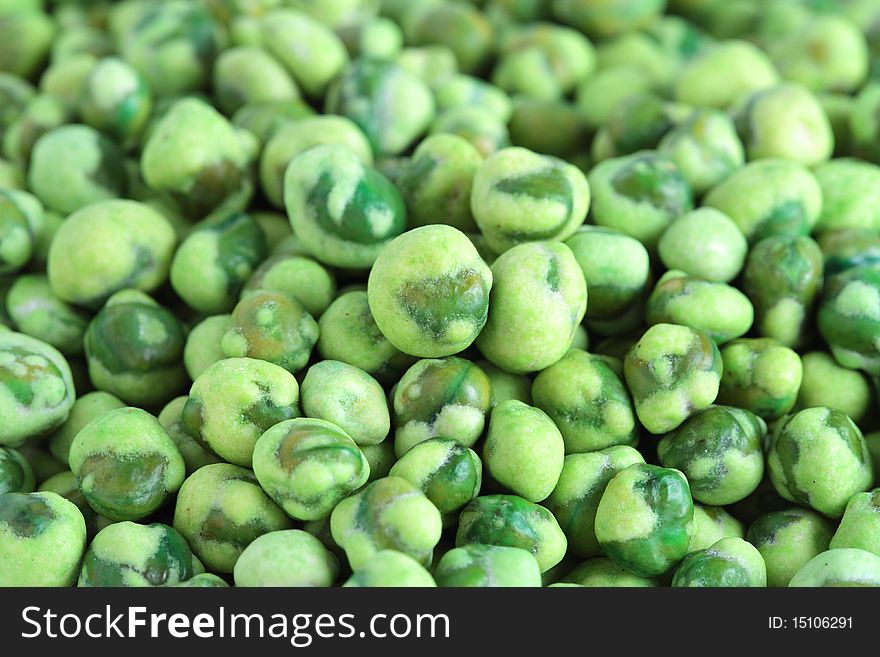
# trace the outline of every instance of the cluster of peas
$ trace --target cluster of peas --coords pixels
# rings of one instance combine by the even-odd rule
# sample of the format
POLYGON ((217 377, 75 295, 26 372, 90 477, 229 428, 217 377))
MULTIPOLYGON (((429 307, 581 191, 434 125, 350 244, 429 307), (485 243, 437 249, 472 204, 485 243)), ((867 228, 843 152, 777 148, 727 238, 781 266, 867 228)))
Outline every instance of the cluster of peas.
POLYGON ((880 586, 880 214, 880 2, 864 0, 0 0, 0 585, 164 586, 573 586, 880 586))

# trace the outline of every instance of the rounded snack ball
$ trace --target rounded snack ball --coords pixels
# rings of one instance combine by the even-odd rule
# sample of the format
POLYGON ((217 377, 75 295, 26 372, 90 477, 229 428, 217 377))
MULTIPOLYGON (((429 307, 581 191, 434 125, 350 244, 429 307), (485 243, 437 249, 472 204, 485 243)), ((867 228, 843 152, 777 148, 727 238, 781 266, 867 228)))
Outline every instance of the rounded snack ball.
POLYGON ((107 526, 96 535, 84 557, 78 583, 79 587, 141 587, 174 586, 194 576, 194 557, 184 537, 174 528, 158 523, 143 525, 124 520, 107 526))
POLYGON ((875 164, 851 158, 836 158, 815 168, 814 173, 821 189, 823 201, 822 210, 815 227, 817 231, 823 232, 845 228, 863 228, 871 230, 880 230, 880 168, 875 164))
POLYGON ((234 571, 235 585, 243 587, 327 587, 333 584, 339 572, 339 563, 335 556, 325 548, 320 541, 309 533, 299 530, 272 531, 258 537, 246 547, 235 564, 234 571))
POLYGON ((194 382, 208 367, 225 358, 221 345, 222 338, 229 326, 232 315, 224 314, 207 317, 192 327, 186 338, 183 355, 183 362, 188 375, 194 382))
POLYGON ((556 485, 562 470, 565 447, 562 435, 548 415, 539 409, 515 400, 508 400, 498 405, 492 410, 486 439, 483 449, 483 457, 488 473, 505 488, 531 502, 538 502, 550 495, 556 485))
POLYGON ((560 242, 530 242, 513 247, 500 256, 491 266, 495 283, 490 296, 488 319, 476 342, 483 355, 494 364, 511 373, 523 373, 541 370, 558 361, 568 350, 577 328, 584 316, 587 306, 587 284, 570 248, 560 242))
POLYGON ((721 212, 706 206, 690 212, 677 219, 664 231, 658 243, 658 253, 664 265, 671 270, 680 270, 693 277, 716 282, 728 282, 735 278, 743 266, 748 248, 745 237, 734 222, 721 212))
POLYGON ((284 254, 279 254, 264 261, 254 272, 245 285, 244 290, 265 289, 284 292, 296 298, 314 318, 319 318, 335 298, 337 284, 330 272, 322 265, 308 257, 284 254))
POLYGON ((397 588, 406 587, 436 587, 437 583, 424 566, 411 556, 405 553, 390 549, 383 549, 370 556, 354 573, 345 583, 343 587, 378 587, 382 588, 393 587, 397 588))
POLYGON ((880 341, 877 336, 880 331, 880 269, 869 265, 862 265, 837 274, 826 283, 817 317, 818 328, 838 363, 850 369, 861 369, 873 376, 880 376, 880 341))
POLYGON ((493 274, 467 236, 451 226, 433 225, 413 229, 394 239, 379 255, 369 275, 367 292, 370 310, 377 326, 392 345, 407 354, 422 357, 439 357, 453 354, 469 347, 486 324, 493 274))
POLYGON ((176 240, 174 229, 165 217, 148 205, 133 201, 116 199, 93 203, 72 214, 62 223, 49 248, 47 270, 49 281, 54 293, 64 301, 93 308, 100 307, 111 294, 124 288, 133 288, 150 293, 162 284, 167 276, 176 240))
POLYGON ((733 537, 740 538, 745 538, 745 531, 741 522, 732 516, 722 507, 706 506, 694 503, 694 534, 689 547, 690 552, 708 548, 720 539, 733 537))
POLYGON ((251 466, 254 443, 269 428, 281 422, 298 416, 299 387, 293 375, 279 366, 263 361, 247 358, 221 360, 207 368, 194 382, 182 415, 186 430, 203 441, 222 458, 232 463, 251 466))
POLYGON ((316 520, 327 516, 337 504, 365 484, 369 476, 369 465, 361 452, 349 436, 335 424, 319 419, 297 418, 278 423, 267 430, 255 443, 253 457, 254 472, 263 489, 292 517, 299 520, 316 520))
POLYGON ((262 48, 251 46, 236 46, 222 52, 216 61, 213 70, 213 89, 218 107, 227 115, 231 115, 243 106, 252 103, 266 103, 299 99, 299 92, 297 86, 280 62, 262 48))
POLYGON ((723 538, 709 548, 688 554, 678 568, 672 581, 672 587, 765 587, 767 583, 766 567, 760 552, 751 544, 740 538, 723 538))
POLYGON ((69 365, 62 355, 54 348, 39 340, 10 330, 0 330, 0 446, 16 447, 32 439, 43 435, 61 425, 67 418, 76 395, 69 365))
POLYGON ((470 544, 460 547, 451 549, 442 556, 435 570, 434 576, 439 587, 541 587, 541 573, 537 562, 530 552, 522 548, 475 544, 470 544))
POLYGON ((145 411, 135 408, 120 408, 108 412, 94 419, 78 433, 70 448, 69 462, 81 490, 92 508, 97 512, 113 520, 135 520, 146 517, 163 505, 180 487, 184 479, 185 465, 180 452, 157 419, 145 411))
POLYGON ((747 534, 747 540, 759 550, 763 557, 767 572, 767 585, 773 587, 786 587, 794 575, 800 568, 814 557, 827 550, 833 534, 833 525, 825 518, 812 510, 797 508, 792 508, 787 510, 768 513, 761 516, 752 523, 747 534))
POLYGON ((560 582, 575 584, 586 587, 626 587, 635 588, 658 587, 659 583, 654 578, 637 575, 620 566, 610 559, 603 557, 597 557, 585 561, 565 576, 560 582))
POLYGON ((839 525, 829 544, 829 548, 859 548, 873 553, 880 556, 880 488, 873 491, 854 494, 849 500, 839 525))
POLYGON ((789 587, 880 587, 880 557, 870 552, 854 548, 840 548, 826 551, 818 555, 805 564, 792 578, 789 587))
POLYGON ((187 430, 183 418, 183 411, 188 400, 188 396, 180 396, 167 403, 158 416, 159 422, 165 429, 183 457, 186 469, 186 475, 188 476, 205 465, 221 462, 220 458, 210 450, 206 444, 199 438, 191 435, 187 430))
POLYGON ((0 495, 7 493, 31 493, 35 487, 35 476, 33 468, 19 451, 11 448, 0 447, 0 495))
POLYGON ((94 391, 78 397, 72 406, 65 422, 54 431, 49 437, 49 449, 52 455, 62 463, 68 463, 70 446, 78 433, 91 421, 109 411, 127 406, 122 400, 109 393, 101 391, 94 391))
POLYGON ((209 569, 224 573, 232 573, 236 561, 245 548, 258 537, 266 533, 291 528, 291 519, 262 491, 252 471, 230 464, 219 463, 204 466, 188 477, 180 489, 174 513, 174 528, 185 537, 194 553, 209 569))
POLYGON ((66 303, 55 295, 45 274, 24 274, 16 277, 8 292, 6 299, 6 308, 14 324, 21 332, 43 341, 57 349, 67 356, 77 356, 83 354, 83 338, 89 319, 88 314, 82 310, 66 303))
POLYGON ((814 407, 800 411, 778 424, 770 441, 767 463, 771 480, 778 493, 785 499, 814 509, 831 518, 841 518, 850 496, 869 489, 873 482, 872 462, 862 433, 848 416, 839 411, 825 407, 814 407), (835 468, 828 468, 829 463, 835 464, 835 468))
POLYGON ((0 274, 7 274, 18 271, 30 261, 34 253, 35 247, 35 238, 26 214, 24 210, 9 191, 0 190, 0 274))
POLYGON ((96 63, 85 79, 78 110, 84 122, 125 144, 134 140, 146 125, 150 117, 153 107, 150 88, 145 78, 130 64, 116 57, 105 57, 96 63))
POLYGON ((32 493, 7 493, 0 495, 0 551, 4 556, 4 567, 0 569, 0 587, 17 587, 70 586, 76 579, 81 559, 86 547, 86 526, 81 512, 73 503, 52 492, 32 493))

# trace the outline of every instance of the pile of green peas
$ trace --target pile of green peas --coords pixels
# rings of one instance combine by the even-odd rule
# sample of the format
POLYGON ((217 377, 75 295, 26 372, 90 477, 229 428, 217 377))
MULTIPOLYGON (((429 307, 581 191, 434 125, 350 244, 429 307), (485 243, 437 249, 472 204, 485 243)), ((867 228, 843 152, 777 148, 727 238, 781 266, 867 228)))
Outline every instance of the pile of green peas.
POLYGON ((865 0, 0 0, 0 586, 636 586, 709 587, 880 586, 880 3, 865 0))

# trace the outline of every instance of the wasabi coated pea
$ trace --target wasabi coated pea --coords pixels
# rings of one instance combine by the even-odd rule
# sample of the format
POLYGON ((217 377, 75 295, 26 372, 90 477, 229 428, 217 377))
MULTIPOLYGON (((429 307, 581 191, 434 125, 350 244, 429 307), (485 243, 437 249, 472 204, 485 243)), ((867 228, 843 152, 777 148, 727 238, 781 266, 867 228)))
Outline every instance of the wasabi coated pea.
POLYGON ((456 107, 469 106, 476 106, 486 109, 494 115, 501 121, 506 123, 510 118, 513 110, 510 97, 501 89, 479 78, 460 74, 449 77, 434 90, 438 110, 442 111, 456 107))
POLYGON ((284 202, 294 230, 308 251, 317 259, 328 264, 349 268, 365 268, 372 265, 381 251, 404 230, 406 223, 406 212, 403 198, 391 182, 380 173, 367 167, 347 148, 337 145, 322 145, 313 148, 295 157, 287 168, 284 180, 284 202))
POLYGON ((88 322, 88 315, 83 311, 64 302, 53 293, 47 277, 43 274, 29 274, 18 276, 10 288, 6 298, 6 307, 16 327, 24 333, 46 342, 68 356, 77 356, 83 353, 83 338, 88 322))
POLYGON ((316 520, 327 516, 338 503, 365 484, 369 476, 369 466, 364 456, 349 436, 336 425, 320 419, 298 418, 279 423, 267 430, 255 443, 253 458, 254 472, 262 487, 291 517, 300 520, 316 520))
POLYGON ((713 208, 706 207, 694 210, 673 221, 660 237, 658 244, 658 253, 664 265, 671 270, 680 270, 693 277, 708 281, 726 283, 734 279, 743 267, 748 249, 747 241, 736 224, 723 213, 713 208))
POLYGON ((151 92, 145 78, 134 68, 122 60, 115 57, 107 57, 97 62, 85 79, 79 107, 79 111, 85 123, 124 143, 129 142, 136 138, 145 126, 152 111, 152 103, 151 92))
POLYGON ((475 342, 486 358, 504 370, 514 373, 521 373, 541 370, 559 360, 568 350, 577 327, 584 316, 587 305, 587 287, 581 270, 571 251, 565 244, 554 242, 533 242, 518 245, 505 252, 492 264, 492 273, 495 281, 490 298, 490 310, 486 325, 475 342))
POLYGON ((568 541, 569 550, 580 557, 599 556, 602 551, 596 538, 594 527, 597 507, 608 483, 617 473, 631 465, 644 462, 644 458, 630 446, 615 446, 598 451, 580 454, 570 454, 565 457, 559 479, 552 493, 543 503, 555 516, 568 541))
POLYGON ((595 530, 598 543, 612 560, 636 574, 643 576, 660 575, 670 570, 687 554, 694 531, 692 498, 685 475, 676 470, 642 463, 629 466, 613 477, 606 487, 596 511, 595 530), (627 523, 620 522, 620 518, 627 518, 627 523))
POLYGON ((693 205, 692 191, 676 165, 666 156, 650 151, 643 151, 627 156, 605 160, 592 169, 588 178, 593 197, 593 220, 598 225, 616 229, 641 241, 649 250, 653 250, 666 227, 676 218, 692 209, 693 205))
POLYGON ((795 236, 779 235, 760 240, 750 251, 742 277, 742 288, 753 304, 755 311, 755 327, 759 335, 777 340, 782 344, 789 347, 799 346, 809 338, 810 320, 815 302, 822 287, 823 277, 822 251, 811 238, 804 235, 795 236))
POLYGON ((849 115, 849 130, 851 145, 854 154, 863 159, 876 163, 880 162, 880 129, 875 118, 878 105, 880 101, 880 85, 876 82, 868 82, 855 97, 849 115))
MULTIPOLYGON (((282 128, 297 121, 315 116, 315 112, 308 104, 301 100, 289 100, 272 102, 250 103, 240 108, 231 118, 233 125, 248 131, 264 146, 282 128)), ((283 176, 283 170, 277 173, 279 182, 277 186, 279 194, 277 204, 280 208, 280 181, 283 176)))
POLYGON ((170 269, 170 281, 174 291, 193 309, 202 314, 218 314, 231 311, 235 305, 242 288, 259 263, 265 258, 267 250, 264 234, 255 220, 248 214, 233 213, 226 217, 208 220, 192 231, 176 250, 170 269))
POLYGON ((593 152, 596 159, 602 159, 606 156, 631 154, 640 151, 657 147, 660 140, 674 125, 675 109, 665 101, 652 93, 637 93, 624 99, 612 110, 602 131, 605 142, 601 148, 597 139, 593 146, 593 152))
POLYGON ((603 357, 590 354, 578 349, 572 349, 559 361, 542 371, 534 380, 532 387, 532 397, 536 406, 548 414, 559 429, 563 437, 567 454, 595 451, 616 445, 634 445, 637 441, 635 417, 631 398, 620 377, 603 357))
POLYGON ((430 359, 420 360, 407 371, 398 383, 393 394, 395 437, 395 450, 399 457, 421 442, 437 436, 455 439, 467 447, 473 445, 483 432, 487 415, 493 403, 491 382, 479 367, 461 358, 452 357, 444 359, 430 359))
POLYGON ((163 505, 180 487, 184 479, 185 465, 180 452, 156 418, 141 409, 127 407, 110 411, 93 420, 77 434, 70 448, 69 463, 83 494, 94 511, 113 520, 135 520, 146 517, 163 505))
POLYGON ((370 467, 370 474, 368 479, 368 483, 388 476, 392 467, 397 461, 392 440, 387 439, 381 443, 374 445, 369 445, 359 446, 370 467))
POLYGON ((49 248, 47 270, 49 282, 53 291, 61 300, 94 308, 101 306, 107 298, 115 292, 127 288, 134 288, 150 293, 166 280, 176 240, 173 227, 160 213, 145 204, 126 200, 111 200, 92 204, 72 214, 63 222, 49 248))
POLYGON ((475 544, 470 544, 447 551, 440 560, 435 571, 435 577, 439 586, 444 587, 541 587, 541 573, 535 557, 528 551, 522 548, 475 544))
POLYGON ((661 0, 557 0, 552 4, 553 16, 595 38, 607 38, 632 30, 647 26, 663 12, 665 3, 661 0))
POLYGON ((815 407, 800 411, 777 425, 767 455, 767 464, 771 480, 779 495, 788 500, 814 509, 832 518, 841 518, 850 496, 868 490, 873 482, 872 464, 864 437, 853 421, 842 412, 825 407, 815 407), (835 468, 829 469, 826 463, 835 463, 835 468))
POLYGON ((343 585, 347 587, 436 587, 437 583, 421 563, 408 554, 390 549, 384 549, 376 552, 365 561, 343 585))
POLYGON ((431 89, 440 85, 458 72, 458 66, 454 52, 447 46, 440 44, 430 44, 424 46, 404 48, 395 55, 394 63, 411 75, 422 81, 431 89))
POLYGON ((511 141, 514 145, 551 156, 563 158, 583 169, 587 166, 586 153, 588 149, 590 133, 588 125, 576 108, 568 102, 560 100, 544 100, 520 96, 514 100, 514 109, 509 128, 511 141))
POLYGON ((356 572, 366 565, 377 552, 387 549, 396 550, 410 556, 424 566, 430 563, 433 550, 440 540, 442 528, 440 512, 415 485, 399 477, 389 476, 369 484, 359 492, 343 500, 334 508, 330 520, 331 531, 334 541, 344 550, 352 569, 356 572))
POLYGON ((200 438, 191 435, 186 429, 183 419, 183 410, 188 400, 188 396, 180 396, 171 401, 162 409, 157 418, 180 452, 185 464, 186 475, 188 476, 203 466, 221 461, 200 438))
POLYGON ((830 522, 815 512, 805 509, 793 508, 788 510, 768 513, 760 517, 750 527, 746 539, 761 552, 766 565, 768 586, 775 587, 787 586, 792 577, 800 568, 814 557, 828 549, 833 530, 830 522))
POLYGON ((267 362, 248 358, 235 358, 221 360, 207 368, 194 382, 182 414, 186 429, 194 436, 201 438, 214 452, 227 461, 247 466, 251 465, 254 444, 265 431, 278 423, 298 416, 299 386, 292 374, 280 367, 267 362))
POLYGON ((453 514, 475 498, 480 491, 482 480, 482 463, 475 452, 453 439, 439 437, 429 439, 416 445, 399 459, 388 471, 391 476, 405 479, 418 486, 442 514, 445 525, 453 524, 456 519, 453 514))
POLYGON ((218 57, 213 70, 213 83, 214 93, 218 106, 229 116, 246 104, 279 102, 298 99, 299 93, 296 84, 278 60, 261 48, 250 46, 241 46, 227 49, 218 57))
POLYGON ((731 515, 721 507, 706 506, 694 503, 694 534, 689 547, 690 552, 708 548, 720 539, 733 537, 745 538, 745 533, 742 523, 731 515))
POLYGON ((336 292, 336 281, 325 267, 309 258, 293 255, 279 254, 264 261, 254 272, 245 286, 245 290, 264 289, 273 290, 287 293, 297 299, 313 317, 319 318, 334 299, 336 292))
POLYGON ((0 550, 3 554, 5 567, 0 570, 0 587, 70 586, 76 579, 81 559, 86 547, 86 526, 79 509, 71 502, 52 492, 33 493, 7 493, 0 495, 0 550))
POLYGON ((70 112, 61 100, 51 95, 39 94, 29 101, 17 118, 6 130, 2 139, 2 149, 5 156, 25 169, 30 161, 34 145, 38 139, 48 132, 61 126, 70 120, 70 112))
POLYGON ((204 319, 197 324, 193 326, 186 338, 183 355, 184 365, 189 376, 193 381, 212 364, 225 358, 221 346, 221 341, 230 323, 231 315, 216 315, 204 319))
POLYGON ((414 358, 403 353, 390 343, 377 326, 370 309, 367 292, 356 290, 339 295, 321 316, 319 322, 319 338, 317 347, 322 358, 342 361, 366 371, 382 383, 395 382, 414 361, 414 358))
POLYGON ((880 375, 880 344, 876 338, 880 327, 880 269, 863 264, 831 277, 824 288, 822 300, 817 317, 818 328, 838 363, 850 369, 861 369, 874 376, 880 375))
POLYGON ((740 538, 726 538, 720 540, 707 549, 689 553, 676 571, 672 583, 672 587, 765 587, 767 583, 767 572, 761 553, 751 544, 740 538))
POLYGON ((495 114, 485 108, 473 106, 461 106, 446 110, 439 114, 431 126, 429 136, 440 134, 448 134, 457 136, 464 139, 477 150, 481 157, 487 157, 511 145, 511 138, 507 125, 500 121, 495 114))
POLYGON ((512 374, 505 371, 484 359, 476 362, 490 380, 495 405, 510 399, 516 399, 528 404, 532 404, 531 387, 531 381, 528 376, 521 374, 512 374))
POLYGON ((649 74, 640 67, 632 64, 620 64, 622 65, 601 68, 580 84, 576 90, 575 103, 582 117, 591 128, 599 128, 606 125, 613 110, 626 98, 644 92, 650 92, 654 85, 649 74))
POLYGON ((552 514, 545 508, 515 495, 489 495, 475 498, 461 513, 456 538, 456 548, 474 543, 526 549, 535 557, 542 572, 546 572, 562 560, 567 546, 566 538, 552 514))
POLYGON ((246 547, 235 564, 234 575, 236 586, 249 587, 326 587, 333 585, 339 570, 339 565, 335 556, 326 549, 318 539, 301 530, 272 531, 258 537, 246 547))
POLYGON ((586 587, 632 587, 639 588, 660 586, 654 578, 637 575, 618 565, 610 559, 602 557, 597 557, 584 562, 565 576, 562 581, 571 583, 586 587))
POLYGON ((855 228, 875 231, 880 229, 880 173, 880 167, 874 164, 851 158, 836 158, 815 168, 814 173, 820 186, 823 200, 821 213, 815 227, 817 231, 823 232, 845 228, 855 228))
POLYGON ((807 562, 792 578, 789 587, 880 587, 880 557, 867 551, 853 548, 844 549, 840 548, 826 551, 807 562))
POLYGON ((876 490, 870 492, 858 493, 852 496, 848 502, 840 523, 828 546, 832 549, 845 548, 859 548, 880 556, 880 540, 878 530, 880 523, 880 491, 876 490))
POLYGON ((406 14, 404 20, 404 29, 407 41, 417 45, 439 44, 449 47, 454 54, 459 68, 462 72, 469 73, 477 72, 483 68, 493 49, 493 32, 492 25, 482 13, 468 4, 426 3, 423 8, 410 9, 406 14))
POLYGON ((249 357, 267 361, 280 366, 291 372, 301 370, 307 363, 318 337, 319 329, 314 319, 294 297, 285 293, 268 290, 253 290, 245 293, 233 310, 229 326, 221 341, 221 350, 229 358, 249 357))
POLYGON ((664 323, 674 323, 688 326, 706 333, 718 344, 723 344, 746 333, 753 323, 754 310, 748 297, 734 287, 721 283, 699 280, 677 270, 669 270, 660 279, 647 301, 646 318, 649 325, 664 323))
POLYGON ((797 400, 803 374, 803 368, 800 356, 792 350, 769 338, 735 340, 721 348, 723 371, 718 401, 750 411, 766 421, 773 421, 779 419, 791 410, 797 400))
POLYGON ((141 587, 174 586, 194 575, 193 555, 183 536, 172 527, 156 523, 145 525, 124 521, 107 526, 96 535, 85 555, 78 583, 79 587, 141 587))
POLYGON ((367 290, 370 310, 377 326, 391 344, 404 353, 421 357, 439 357, 453 354, 469 347, 486 324, 493 274, 464 234, 449 226, 436 225, 417 228, 397 237, 381 252, 369 274, 367 290))
POLYGON ((764 421, 749 411, 734 407, 714 406, 692 416, 676 429, 661 439, 657 447, 658 457, 663 466, 680 470, 687 478, 693 499, 707 504, 718 505, 731 504, 745 498, 756 489, 764 474, 764 460, 762 445, 767 429, 764 421))
POLYGON ((21 453, 11 448, 0 447, 0 495, 8 493, 31 493, 35 487, 35 475, 33 469, 21 453))
POLYGON ((562 470, 565 451, 565 444, 562 435, 548 415, 538 408, 532 407, 517 400, 509 400, 499 404, 492 409, 483 455, 488 473, 505 488, 531 502, 538 502, 546 498, 555 488, 562 470))
POLYGON ((857 423, 861 421, 870 407, 872 396, 869 384, 864 375, 859 371, 841 367, 829 353, 816 351, 804 354, 802 358, 803 368, 802 383, 798 392, 797 405, 798 409, 819 406, 826 406, 843 412, 857 423))
POLYGON ((0 190, 0 273, 7 274, 17 271, 26 265, 33 255, 35 245, 33 233, 24 211, 9 192, 0 190))
POLYGON ((187 379, 182 360, 185 337, 183 329, 176 317, 145 294, 136 290, 123 290, 114 294, 89 324, 84 341, 90 379, 100 389, 110 393, 131 404, 153 406, 164 403, 181 391, 187 379))
POLYGON ((11 331, 0 331, 0 446, 16 447, 31 439, 45 434, 63 423, 67 418, 76 397, 69 364, 58 351, 43 341, 11 331))
POLYGON ((237 559, 248 545, 261 535, 290 528, 290 518, 262 491, 251 471, 231 464, 219 463, 202 467, 186 479, 179 492, 174 515, 174 528, 186 538, 192 550, 207 568, 223 573, 232 573, 237 559))
POLYGON ((625 379, 633 398, 637 415, 643 426, 652 433, 660 434, 674 429, 694 413, 711 405, 718 393, 722 370, 721 356, 715 343, 703 332, 687 327, 669 324, 656 324, 647 330, 641 338, 626 355, 624 366, 625 379))
POLYGON ((63 463, 68 463, 70 446, 78 433, 92 420, 109 411, 125 407, 125 403, 110 393, 99 391, 85 394, 77 398, 73 404, 65 422, 52 433, 49 438, 49 448, 53 456, 63 463))
POLYGON ((304 414, 309 417, 322 419, 333 423, 345 431, 357 445, 378 444, 388 436, 390 429, 390 417, 384 391, 378 382, 359 368, 338 361, 326 360, 312 366, 308 371, 301 385, 301 400, 304 414))
POLYGON ((751 244, 771 235, 805 235, 810 232, 818 220, 822 207, 821 189, 814 175, 802 165, 796 162, 779 159, 761 159, 750 163, 732 174, 708 192, 704 200, 704 205, 721 211, 734 221, 751 244))
POLYGON ((487 158, 476 172, 471 197, 471 208, 475 219, 491 249, 501 254, 519 243, 541 240, 563 240, 571 236, 583 222, 590 205, 590 187, 583 173, 575 167, 560 160, 535 153, 523 148, 514 147, 501 150, 487 158))
POLYGON ((187 580, 176 585, 176 587, 193 588, 225 588, 229 586, 227 582, 219 576, 209 573, 199 573, 187 580))

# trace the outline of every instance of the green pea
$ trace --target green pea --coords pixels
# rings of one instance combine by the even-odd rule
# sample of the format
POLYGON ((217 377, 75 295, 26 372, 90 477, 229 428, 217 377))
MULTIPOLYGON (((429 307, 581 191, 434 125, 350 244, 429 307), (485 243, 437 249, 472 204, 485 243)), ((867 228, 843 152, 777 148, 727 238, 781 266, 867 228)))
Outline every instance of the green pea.
POLYGON ((850 369, 861 369, 874 376, 880 375, 880 346, 876 338, 880 322, 880 269, 863 264, 831 277, 825 286, 817 317, 818 328, 838 363, 850 369))
POLYGON ((724 538, 714 544, 709 548, 688 554, 677 569, 672 582, 672 587, 765 587, 767 583, 767 572, 761 553, 751 544, 740 538, 724 538))
POLYGON ((18 116, 8 127, 3 135, 2 144, 2 149, 5 156, 15 163, 26 169, 30 161, 35 143, 45 134, 69 122, 71 118, 71 112, 65 105, 63 101, 52 95, 46 94, 40 94, 29 100, 18 116))
POLYGON ((880 263, 880 233, 870 228, 841 228, 822 233, 817 240, 824 257, 825 275, 829 276, 862 264, 875 264, 880 263))
POLYGON ((230 115, 242 107, 250 103, 269 103, 299 99, 299 91, 295 82, 277 59, 261 48, 252 46, 239 46, 223 51, 217 59, 213 71, 214 96, 219 107, 225 114, 230 115))
POLYGON ((789 587, 880 587, 880 557, 870 552, 853 548, 846 549, 841 548, 826 551, 818 555, 805 564, 792 578, 789 587))
POLYGON ((417 79, 423 82, 432 90, 459 72, 455 54, 451 48, 442 44, 429 44, 423 46, 402 48, 396 55, 393 63, 417 79))
POLYGON ((0 24, 0 40, 4 45, 0 55, 0 70, 16 74, 26 79, 39 70, 46 58, 56 32, 55 23, 49 15, 41 10, 41 6, 37 5, 33 9, 24 11, 6 11, 0 24))
POLYGON ((607 38, 647 26, 664 11, 665 3, 661 0, 560 0, 554 3, 554 15, 562 21, 584 32, 594 38, 607 38))
POLYGON ((514 111, 509 124, 510 140, 513 145, 550 156, 562 158, 578 166, 581 170, 586 171, 588 145, 591 134, 589 126, 576 107, 564 100, 546 100, 524 96, 517 96, 514 100, 514 111))
POLYGON ((85 394, 77 398, 71 407, 66 419, 49 437, 49 448, 53 456, 63 463, 68 463, 70 447, 78 433, 92 420, 112 410, 125 407, 125 403, 114 395, 101 391, 96 391, 85 394))
POLYGON ((594 129, 606 125, 613 110, 627 97, 652 90, 653 84, 650 75, 639 66, 628 63, 600 69, 585 80, 577 87, 575 99, 576 106, 587 123, 594 129))
POLYGON ((472 106, 480 107, 487 110, 504 123, 509 121, 513 110, 510 97, 501 89, 479 78, 461 74, 457 74, 448 78, 434 89, 438 111, 448 110, 455 107, 472 106))
POLYGON ((507 125, 503 122, 489 109, 476 106, 460 106, 445 110, 439 113, 431 125, 429 137, 441 134, 453 135, 462 138, 470 144, 482 158, 488 157, 498 151, 511 146, 511 136, 507 125))
POLYGON ((176 584, 175 587, 194 588, 225 588, 230 585, 219 576, 209 573, 200 573, 183 582, 176 584))
MULTIPOLYGON (((289 100, 272 102, 250 103, 243 106, 232 115, 231 120, 234 126, 248 131, 257 138, 260 143, 267 146, 276 133, 288 125, 297 121, 315 116, 315 111, 304 100, 289 100)), ((280 193, 280 180, 283 175, 283 169, 278 176, 279 183, 277 187, 279 191, 278 202, 273 204, 281 206, 280 193)))
POLYGON ((482 69, 492 54, 494 37, 492 25, 480 11, 466 4, 427 3, 421 7, 408 11, 403 26, 407 41, 419 46, 435 44, 449 47, 454 54, 459 68, 466 73, 474 73, 482 69))
POLYGON ((180 452, 185 464, 185 474, 188 476, 203 466, 220 462, 220 458, 198 437, 193 436, 187 431, 183 418, 183 413, 188 397, 180 396, 171 401, 162 409, 157 418, 180 452))
POLYGON ((822 195, 822 210, 815 227, 817 231, 823 232, 845 228, 866 229, 873 231, 880 229, 880 212, 877 207, 880 202, 880 168, 874 164, 850 158, 837 158, 816 167, 814 174, 820 186, 822 195))
POLYGON ((866 84, 856 96, 850 111, 849 122, 849 129, 853 153, 866 160, 876 163, 880 162, 880 134, 875 118, 880 100, 880 84, 872 81, 866 84))
POLYGON ((195 325, 187 335, 183 355, 184 366, 190 378, 194 380, 211 365, 225 358, 221 345, 222 339, 230 325, 231 315, 224 314, 207 317, 195 325))
POLYGON ((32 467, 19 451, 11 448, 0 447, 0 495, 8 493, 31 493, 35 487, 35 475, 32 467))
POLYGON ((597 557, 585 561, 565 576, 562 581, 586 587, 633 587, 637 588, 650 587, 658 587, 659 583, 653 578, 635 574, 620 566, 610 559, 603 557, 597 557))
POLYGON ((803 368, 800 356, 792 350, 769 338, 748 339, 744 338, 729 343, 722 348, 723 372, 718 398, 719 403, 732 405, 751 412, 768 422, 778 420, 792 409, 798 397, 803 375, 803 368))
POLYGON ((75 356, 83 353, 83 337, 88 321, 88 314, 60 300, 53 292, 45 275, 39 274, 19 275, 9 290, 6 300, 6 306, 10 316, 16 325, 23 333, 44 341, 67 355, 75 356))
POLYGON ((365 445, 359 446, 369 465, 370 470, 368 483, 388 476, 397 459, 392 439, 387 439, 380 443, 373 445, 365 445))
POLYGON ((535 557, 528 551, 522 548, 476 544, 470 544, 447 551, 440 560, 435 571, 435 577, 439 586, 444 587, 541 587, 541 573, 535 557))
POLYGON ((343 586, 348 587, 393 587, 397 588, 406 587, 436 587, 437 583, 421 563, 408 554, 391 549, 382 549, 370 556, 354 573, 343 586))
POLYGON ((690 212, 673 221, 660 238, 658 245, 658 253, 664 265, 671 270, 680 270, 693 277, 715 282, 726 283, 736 278, 744 264, 748 248, 746 240, 739 228, 729 217, 713 208, 705 207, 690 212))
POLYGON ((490 380, 493 398, 496 405, 509 399, 516 399, 527 404, 532 404, 531 381, 525 374, 512 374, 505 371, 486 360, 476 360, 476 365, 483 371, 490 380))
POLYGON ((267 533, 258 537, 246 547, 235 564, 234 571, 235 585, 243 587, 330 587, 336 579, 339 569, 339 564, 335 556, 327 550, 319 540, 306 532, 299 530, 282 530, 267 533))
POLYGON ((89 125, 124 143, 134 141, 145 127, 152 111, 151 91, 147 82, 137 69, 124 61, 115 57, 106 57, 96 63, 85 79, 79 111, 84 121, 89 125))
POLYGON ((208 568, 223 573, 232 573, 237 560, 246 547, 261 535, 290 528, 291 520, 261 489, 251 471, 231 464, 220 463, 204 466, 189 476, 180 488, 174 514, 174 528, 185 537, 194 553, 208 568))
POLYGON ((708 548, 720 539, 733 537, 745 538, 745 533, 742 523, 731 515, 722 507, 705 506, 695 502, 694 507, 694 534, 689 547, 689 552, 708 548))
POLYGON ((836 532, 831 539, 829 547, 833 549, 844 548, 855 548, 862 549, 880 556, 880 542, 877 531, 880 520, 880 493, 875 490, 870 492, 857 493, 850 498, 836 532))
POLYGON ((816 351, 807 353, 802 357, 803 367, 803 377, 797 399, 797 408, 802 409, 817 406, 826 406, 843 412, 857 423, 861 421, 869 410, 872 398, 870 386, 864 375, 859 371, 841 367, 829 353, 816 351))

